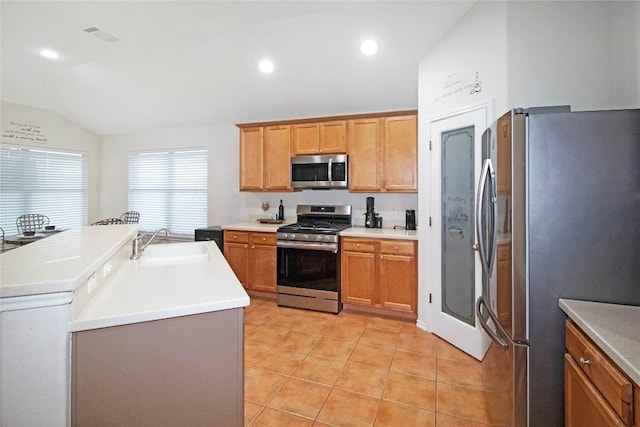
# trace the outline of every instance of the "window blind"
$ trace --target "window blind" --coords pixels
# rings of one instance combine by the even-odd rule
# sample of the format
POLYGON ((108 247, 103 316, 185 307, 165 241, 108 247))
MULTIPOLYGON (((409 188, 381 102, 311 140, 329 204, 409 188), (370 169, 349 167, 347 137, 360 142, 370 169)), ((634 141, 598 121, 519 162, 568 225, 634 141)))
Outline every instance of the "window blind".
POLYGON ((87 153, 58 150, 41 147, 32 147, 0 144, 0 226, 5 230, 5 234, 17 234, 16 218, 22 214, 33 213, 43 214, 49 217, 50 223, 58 228, 69 228, 87 224, 87 153))
POLYGON ((140 212, 140 231, 153 231, 162 227, 168 228, 170 233, 176 235, 193 235, 195 228, 207 226, 207 176, 208 154, 207 149, 191 149, 187 150, 176 150, 129 152, 129 209, 140 212))

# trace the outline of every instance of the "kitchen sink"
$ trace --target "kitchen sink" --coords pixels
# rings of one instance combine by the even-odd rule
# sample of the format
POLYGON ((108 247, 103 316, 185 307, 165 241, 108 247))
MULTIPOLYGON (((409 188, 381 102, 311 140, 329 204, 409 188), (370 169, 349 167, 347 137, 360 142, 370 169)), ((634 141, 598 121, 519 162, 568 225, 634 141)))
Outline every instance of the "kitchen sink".
POLYGON ((153 266, 158 266, 187 263, 204 262, 209 261, 210 257, 209 251, 206 245, 199 242, 185 242, 183 243, 168 243, 151 245, 146 248, 138 261, 140 265, 153 266))

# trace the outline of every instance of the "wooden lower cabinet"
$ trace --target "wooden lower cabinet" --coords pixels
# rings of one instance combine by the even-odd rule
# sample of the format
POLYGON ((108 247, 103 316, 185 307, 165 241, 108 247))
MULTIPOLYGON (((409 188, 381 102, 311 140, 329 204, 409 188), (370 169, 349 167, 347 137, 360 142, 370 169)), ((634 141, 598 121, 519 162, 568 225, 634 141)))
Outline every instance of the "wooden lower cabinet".
POLYGON ((227 261, 245 289, 265 292, 276 293, 276 267, 277 259, 276 234, 272 233, 224 230, 224 254, 227 261))
POLYGON ((416 241, 383 239, 369 239, 344 237, 342 241, 341 276, 342 302, 352 304, 380 308, 409 313, 417 314, 417 248, 416 241))
POLYGON ((176 426, 180 425, 207 426, 244 426, 244 368, 243 307, 220 311, 77 332, 72 333, 71 392, 71 426, 176 426))
POLYGON ((511 333, 512 317, 512 247, 511 243, 499 243, 497 246, 497 281, 498 285, 496 298, 497 314, 502 325, 506 325, 507 332, 511 333))
POLYGON ((565 426, 572 427, 626 426, 630 427, 634 425, 634 385, 624 374, 574 323, 568 319, 566 326, 565 385, 565 426))

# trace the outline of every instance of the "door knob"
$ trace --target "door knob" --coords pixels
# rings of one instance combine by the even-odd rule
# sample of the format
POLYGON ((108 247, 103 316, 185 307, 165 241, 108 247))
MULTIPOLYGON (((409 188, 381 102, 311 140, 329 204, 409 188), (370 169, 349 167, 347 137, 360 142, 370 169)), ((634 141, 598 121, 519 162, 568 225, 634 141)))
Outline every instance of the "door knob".
POLYGON ((479 245, 480 244, 476 243, 471 247, 476 251, 480 250, 479 249, 479 245))

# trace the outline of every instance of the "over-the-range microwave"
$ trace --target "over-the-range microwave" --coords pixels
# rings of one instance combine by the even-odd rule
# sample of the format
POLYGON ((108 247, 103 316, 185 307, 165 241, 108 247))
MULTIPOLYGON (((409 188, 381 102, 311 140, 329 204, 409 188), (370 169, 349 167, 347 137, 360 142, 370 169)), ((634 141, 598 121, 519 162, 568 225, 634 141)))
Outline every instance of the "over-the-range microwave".
POLYGON ((296 156, 291 158, 291 180, 292 188, 297 189, 348 189, 348 155, 314 155, 312 156, 296 156))

